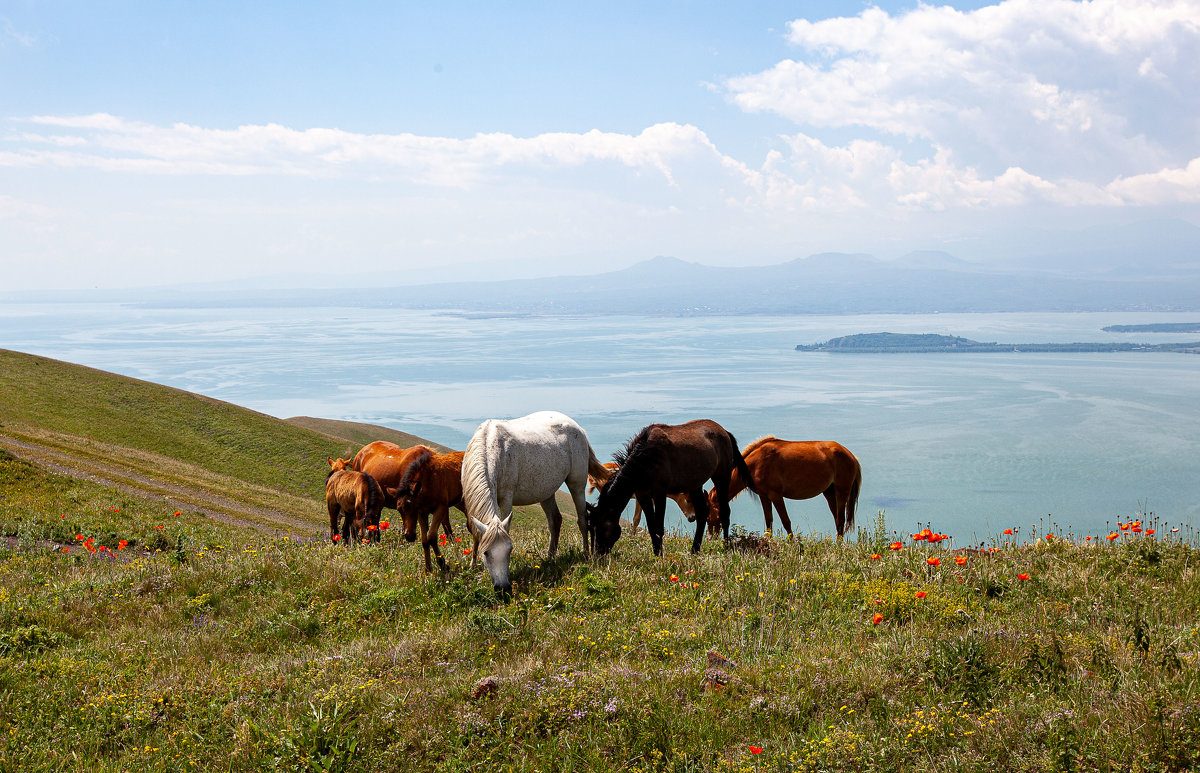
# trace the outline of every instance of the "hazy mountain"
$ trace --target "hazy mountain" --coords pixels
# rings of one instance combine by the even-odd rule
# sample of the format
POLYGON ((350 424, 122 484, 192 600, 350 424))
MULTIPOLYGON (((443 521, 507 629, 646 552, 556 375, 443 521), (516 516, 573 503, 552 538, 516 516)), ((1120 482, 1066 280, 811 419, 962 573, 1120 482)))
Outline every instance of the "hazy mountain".
POLYGON ((877 313, 1125 310, 1200 310, 1200 229, 1178 220, 1094 229, 1073 235, 1024 233, 1011 235, 1009 242, 1029 241, 1026 250, 1001 259, 981 260, 977 245, 970 260, 944 251, 917 251, 888 262, 866 254, 821 253, 775 265, 734 267, 703 265, 663 255, 616 271, 590 275, 535 278, 513 274, 506 281, 464 272, 476 280, 389 286, 376 280, 357 288, 331 283, 318 290, 304 288, 267 290, 251 286, 240 289, 177 287, 125 293, 105 293, 105 300, 124 300, 163 306, 306 305, 448 309, 494 314, 539 314, 877 313))

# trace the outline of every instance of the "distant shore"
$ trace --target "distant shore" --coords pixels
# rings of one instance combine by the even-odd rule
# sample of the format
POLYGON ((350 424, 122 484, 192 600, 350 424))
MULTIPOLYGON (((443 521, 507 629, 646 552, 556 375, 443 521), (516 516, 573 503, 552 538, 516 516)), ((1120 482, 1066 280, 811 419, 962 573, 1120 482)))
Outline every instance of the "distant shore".
MULTIPOLYGON (((879 333, 858 334, 829 339, 825 342, 809 345, 796 345, 795 351, 822 351, 852 353, 931 353, 950 352, 999 353, 1003 352, 1066 353, 1145 351, 1200 353, 1200 342, 1151 344, 1147 343, 1107 342, 1039 343, 1011 343, 981 342, 960 337, 935 334, 901 334, 883 332, 879 333)), ((1157 326, 1123 326, 1126 327, 1172 327, 1168 325, 1157 326)))

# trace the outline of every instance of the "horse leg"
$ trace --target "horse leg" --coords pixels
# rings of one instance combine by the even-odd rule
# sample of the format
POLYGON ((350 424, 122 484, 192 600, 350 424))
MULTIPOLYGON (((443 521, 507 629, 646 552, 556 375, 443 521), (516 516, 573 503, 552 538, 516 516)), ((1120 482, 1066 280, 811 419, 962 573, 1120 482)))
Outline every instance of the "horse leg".
POLYGON ((568 484, 576 511, 577 521, 585 554, 590 553, 594 548, 589 539, 589 526, 586 507, 586 477, 583 482, 576 485, 568 484))
POLYGON ((727 542, 729 541, 730 515, 729 494, 730 480, 731 474, 722 478, 719 476, 712 479, 713 484, 716 491, 719 508, 719 517, 723 534, 723 539, 727 542))
POLYGON ((790 539, 793 534, 792 525, 788 514, 786 508, 784 497, 780 495, 775 502, 775 507, 778 512, 781 521, 790 539))
POLYGON ((349 545, 353 544, 353 536, 351 532, 351 528, 352 514, 344 509, 341 512, 341 537, 343 544, 349 545))
POLYGON ((337 540, 340 511, 340 506, 335 502, 327 502, 327 506, 330 522, 330 527, 331 541, 336 542, 337 540))
MULTIPOLYGON (((708 518, 702 518, 697 515, 695 519, 695 531, 691 553, 698 553, 701 547, 705 532, 708 526, 708 518)), ((708 500, 703 489, 699 489, 688 493, 688 498, 692 505, 696 514, 707 512, 708 504, 708 500)))
MULTIPOLYGON (((760 502, 764 516, 765 532, 769 534, 773 533, 773 526, 772 503, 770 499, 767 495, 761 495, 760 502)), ((790 527, 788 531, 790 535, 790 527)), ((786 520, 783 522, 786 524, 786 520)))
POLYGON ((843 536, 845 528, 845 514, 843 509, 838 501, 835 486, 831 485, 824 493, 834 519, 838 542, 843 541, 843 536))
MULTIPOLYGON (((550 541, 548 555, 551 559, 556 555, 558 544, 562 520, 562 516, 554 497, 553 493, 549 498, 540 503, 546 515, 548 525, 550 532, 550 541)), ((584 541, 586 546, 586 535, 584 541)))
POLYGON ((664 533, 665 495, 653 498, 648 497, 643 501, 639 499, 643 506, 646 516, 646 525, 651 537, 654 552, 655 556, 661 556, 664 533))

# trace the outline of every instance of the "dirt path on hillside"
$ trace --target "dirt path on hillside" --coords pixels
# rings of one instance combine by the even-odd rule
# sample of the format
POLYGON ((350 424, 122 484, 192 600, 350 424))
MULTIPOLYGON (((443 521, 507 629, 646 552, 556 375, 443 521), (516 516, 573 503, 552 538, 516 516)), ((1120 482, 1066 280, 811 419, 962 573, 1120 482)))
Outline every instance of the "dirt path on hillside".
POLYGON ((185 509, 228 524, 283 536, 290 533, 314 534, 322 528, 317 521, 306 521, 286 513, 239 503, 202 488, 193 488, 165 482, 95 459, 79 457, 58 449, 53 449, 26 441, 0 436, 0 446, 18 458, 36 465, 50 472, 90 481, 151 502, 164 502, 171 509, 185 509))

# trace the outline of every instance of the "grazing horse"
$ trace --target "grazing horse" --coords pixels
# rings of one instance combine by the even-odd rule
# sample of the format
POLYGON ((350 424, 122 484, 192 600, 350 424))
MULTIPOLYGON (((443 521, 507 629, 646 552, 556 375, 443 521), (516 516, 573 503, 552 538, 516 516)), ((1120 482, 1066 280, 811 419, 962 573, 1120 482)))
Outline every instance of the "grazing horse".
MULTIPOLYGON (((861 466, 856 457, 841 444, 831 441, 788 441, 767 436, 749 444, 742 452, 750 472, 748 480, 738 470, 733 474, 728 497, 736 497, 751 481, 753 491, 760 497, 766 528, 769 532, 773 527, 771 506, 774 506, 788 535, 792 535, 792 527, 783 499, 804 500, 823 493, 833 515, 838 541, 853 527, 856 507, 862 480, 861 466)), ((709 520, 716 515, 718 502, 714 491, 709 493, 709 520)))
POLYGON ((364 534, 371 534, 372 541, 378 541, 379 516, 383 505, 383 493, 377 481, 367 473, 343 469, 330 471, 326 483, 327 507, 330 519, 331 539, 335 542, 340 540, 347 544, 357 544, 364 534), (339 519, 342 523, 339 536, 339 519), (368 530, 372 525, 377 528, 368 530))
POLYGON ((452 505, 463 510, 461 470, 464 452, 438 454, 422 446, 422 451, 410 461, 400 480, 396 493, 397 510, 401 513, 406 541, 416 540, 418 522, 425 555, 425 566, 427 573, 432 571, 430 556, 431 546, 441 568, 445 569, 446 565, 436 540, 440 524, 449 538, 452 534, 448 510, 452 505))
MULTIPOLYGON (((690 522, 695 522, 696 516, 695 511, 686 494, 668 494, 668 497, 676 503, 685 517, 690 522)), ((635 509, 632 521, 631 535, 636 534, 640 523, 643 511, 641 505, 635 500, 635 509)), ((589 495, 603 485, 611 475, 602 479, 589 476, 589 495)), ((603 466, 613 474, 620 466, 614 462, 606 462, 603 466)), ((709 525, 710 534, 716 530, 711 519, 709 525)))
MULTIPOLYGON (((619 516, 631 497, 635 497, 645 511, 655 555, 661 555, 664 532, 665 501, 669 494, 686 494, 696 513, 707 512, 707 502, 703 489, 704 481, 711 480, 718 499, 718 513, 725 540, 729 539, 729 514, 728 495, 732 473, 737 469, 750 481, 745 462, 732 435, 714 421, 703 419, 679 425, 652 424, 642 429, 614 458, 619 467, 602 489, 597 504, 588 511, 595 530, 595 542, 598 552, 607 553, 621 535, 619 516)), ((704 535, 705 519, 698 519, 691 552, 699 552, 704 535)))
POLYGON ((487 419, 477 428, 463 455, 461 477, 468 527, 474 539, 472 564, 478 558, 488 571, 495 589, 506 593, 510 591, 509 566, 512 543, 509 533, 512 506, 540 503, 546 515, 550 534, 549 557, 556 554, 562 518, 554 495, 565 481, 573 500, 584 550, 590 550, 585 493, 588 477, 603 477, 609 474, 595 456, 585 432, 574 420, 559 412, 545 411, 512 420, 487 419))

